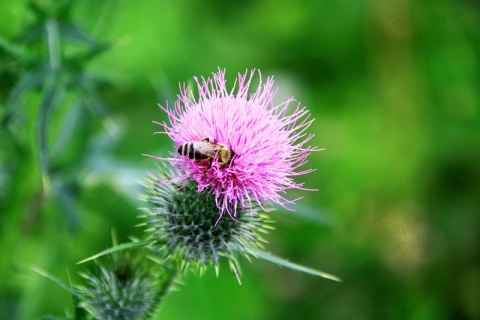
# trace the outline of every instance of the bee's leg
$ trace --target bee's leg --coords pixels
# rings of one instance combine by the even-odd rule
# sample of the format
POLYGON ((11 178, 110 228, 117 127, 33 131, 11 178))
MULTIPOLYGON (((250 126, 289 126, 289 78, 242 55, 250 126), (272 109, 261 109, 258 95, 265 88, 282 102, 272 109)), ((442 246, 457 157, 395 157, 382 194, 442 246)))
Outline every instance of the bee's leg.
POLYGON ((213 144, 217 144, 217 139, 215 138, 214 137, 213 144))
POLYGON ((212 164, 212 162, 213 161, 209 160, 209 164, 204 171, 204 173, 202 174, 206 175, 207 171, 211 168, 212 164))
POLYGON ((228 165, 234 166, 232 165, 234 165, 235 155, 236 155, 234 151, 231 151, 231 157, 228 163, 228 165))
POLYGON ((206 138, 200 139, 202 140, 200 141, 209 142, 209 138, 208 137, 204 137, 206 138))

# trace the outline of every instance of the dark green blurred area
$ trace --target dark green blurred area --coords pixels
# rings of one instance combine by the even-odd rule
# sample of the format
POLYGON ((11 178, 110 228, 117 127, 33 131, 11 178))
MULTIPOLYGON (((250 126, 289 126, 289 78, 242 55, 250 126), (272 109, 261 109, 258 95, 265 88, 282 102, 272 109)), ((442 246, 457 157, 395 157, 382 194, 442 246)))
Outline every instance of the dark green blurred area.
MULTIPOLYGON (((39 95, 27 95, 19 106, 30 113, 16 130, 27 147, 19 151, 3 127, 0 132, 0 213, 1 233, 0 317, 4 319, 34 319, 46 314, 62 315, 73 309, 70 295, 49 280, 30 270, 32 266, 40 267, 67 283, 79 281, 77 261, 111 246, 113 229, 121 242, 143 235, 138 223, 140 184, 147 170, 155 170, 156 162, 140 154, 166 156, 173 146, 166 136, 152 134, 162 129, 150 122, 166 119, 156 103, 173 105, 179 82, 191 82, 193 76, 208 76, 219 68, 226 68, 230 85, 237 73, 253 68, 275 77, 279 101, 292 95, 309 108, 316 119, 309 131, 315 133, 312 143, 327 150, 312 154, 308 165, 318 170, 300 179, 319 192, 292 192, 288 197, 304 196, 293 213, 273 212, 277 230, 271 232, 267 249, 282 257, 342 277, 342 284, 255 261, 243 261, 243 283, 240 287, 224 263, 217 280, 212 269, 204 277, 190 273, 163 304, 162 319, 480 319, 480 5, 475 1, 372 1, 203 1, 87 1, 76 2, 71 19, 99 41, 113 44, 113 48, 95 58, 87 71, 110 84, 100 87, 111 116, 101 119, 91 115, 78 116, 77 130, 68 138, 66 152, 56 156, 57 166, 79 165, 63 171, 67 180, 74 176, 75 210, 65 211, 59 199, 43 199, 38 158, 34 148, 39 95), (94 147, 83 140, 94 140, 94 147)), ((3 0, 0 10, 0 36, 12 40, 33 17, 23 1, 3 0)), ((22 67, 15 63, 0 65, 1 113, 22 67)), ((49 142, 61 133, 65 118, 59 110, 53 110, 49 142)), ((39 0, 40 7, 50 4, 39 0)))

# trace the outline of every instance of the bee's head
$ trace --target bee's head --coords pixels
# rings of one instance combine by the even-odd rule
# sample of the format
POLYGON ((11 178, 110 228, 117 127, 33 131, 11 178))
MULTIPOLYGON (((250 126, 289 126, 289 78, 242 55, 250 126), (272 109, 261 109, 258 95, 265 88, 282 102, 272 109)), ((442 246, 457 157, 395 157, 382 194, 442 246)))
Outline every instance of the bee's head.
POLYGON ((232 159, 235 154, 234 151, 225 147, 220 149, 217 156, 218 156, 218 162, 221 164, 230 164, 232 159))

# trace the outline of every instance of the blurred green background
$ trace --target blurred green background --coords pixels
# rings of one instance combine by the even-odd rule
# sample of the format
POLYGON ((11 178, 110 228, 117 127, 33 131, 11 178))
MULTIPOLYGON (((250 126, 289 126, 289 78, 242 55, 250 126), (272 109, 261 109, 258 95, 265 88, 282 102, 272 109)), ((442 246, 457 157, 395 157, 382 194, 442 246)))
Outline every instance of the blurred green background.
MULTIPOLYGON (((317 118, 309 132, 316 133, 312 143, 327 150, 312 154, 308 165, 318 170, 300 179, 319 192, 290 193, 289 197, 303 196, 294 213, 272 212, 277 228, 268 235, 268 250, 289 260, 337 275, 343 279, 342 284, 257 261, 242 261, 243 283, 240 287, 226 265, 222 263, 219 278, 210 270, 202 277, 189 272, 178 289, 167 297, 161 315, 165 319, 480 319, 480 6, 478 1, 409 0, 183 1, 123 0, 119 1, 84 0, 76 2, 68 19, 100 42, 113 46, 81 67, 98 80, 98 93, 107 107, 107 117, 84 108, 72 108, 70 99, 51 111, 47 139, 52 175, 52 192, 45 197, 37 146, 37 120, 43 91, 26 94, 14 105, 17 115, 13 130, 6 125, 7 106, 13 89, 31 65, 16 62, 3 46, 0 50, 0 104, 3 119, 0 140, 0 214, 1 232, 0 319, 34 319, 46 314, 61 315, 72 310, 71 297, 57 285, 30 270, 35 265, 65 281, 81 281, 75 272, 87 268, 74 263, 112 245, 112 229, 121 243, 143 232, 137 227, 143 179, 157 162, 140 154, 166 155, 173 146, 166 136, 152 134, 161 129, 150 122, 166 119, 156 104, 174 103, 179 82, 190 82, 193 76, 208 76, 219 68, 226 68, 230 85, 238 72, 257 67, 264 76, 275 75, 279 101, 292 95, 317 118)), ((0 10, 0 37, 13 41, 35 17, 25 1, 2 0, 0 10)), ((40 8, 51 6, 57 1, 37 1, 40 8)))

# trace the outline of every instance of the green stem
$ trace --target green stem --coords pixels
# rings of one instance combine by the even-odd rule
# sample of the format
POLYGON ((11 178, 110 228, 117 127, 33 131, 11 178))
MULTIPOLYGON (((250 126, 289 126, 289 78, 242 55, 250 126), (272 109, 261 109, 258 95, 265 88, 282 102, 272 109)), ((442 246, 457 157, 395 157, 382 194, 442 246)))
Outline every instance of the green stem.
POLYGON ((48 47, 49 63, 49 76, 48 74, 45 81, 44 94, 40 109, 38 124, 38 133, 37 131, 39 154, 39 159, 42 177, 43 190, 46 195, 50 195, 51 187, 49 173, 48 148, 48 120, 49 112, 55 103, 59 80, 59 75, 61 64, 60 43, 59 30, 57 20, 49 19, 46 23, 46 30, 48 47))
POLYGON ((49 61, 51 69, 53 73, 57 73, 60 69, 61 65, 60 39, 60 34, 57 20, 50 19, 46 21, 47 40, 48 42, 49 61))
POLYGON ((159 294, 157 298, 158 302, 154 313, 151 318, 152 320, 157 319, 159 319, 159 315, 161 310, 161 306, 167 293, 169 293, 171 290, 172 285, 176 282, 174 282, 178 274, 178 271, 176 266, 175 265, 170 269, 170 273, 168 277, 164 282, 159 290, 159 294))

